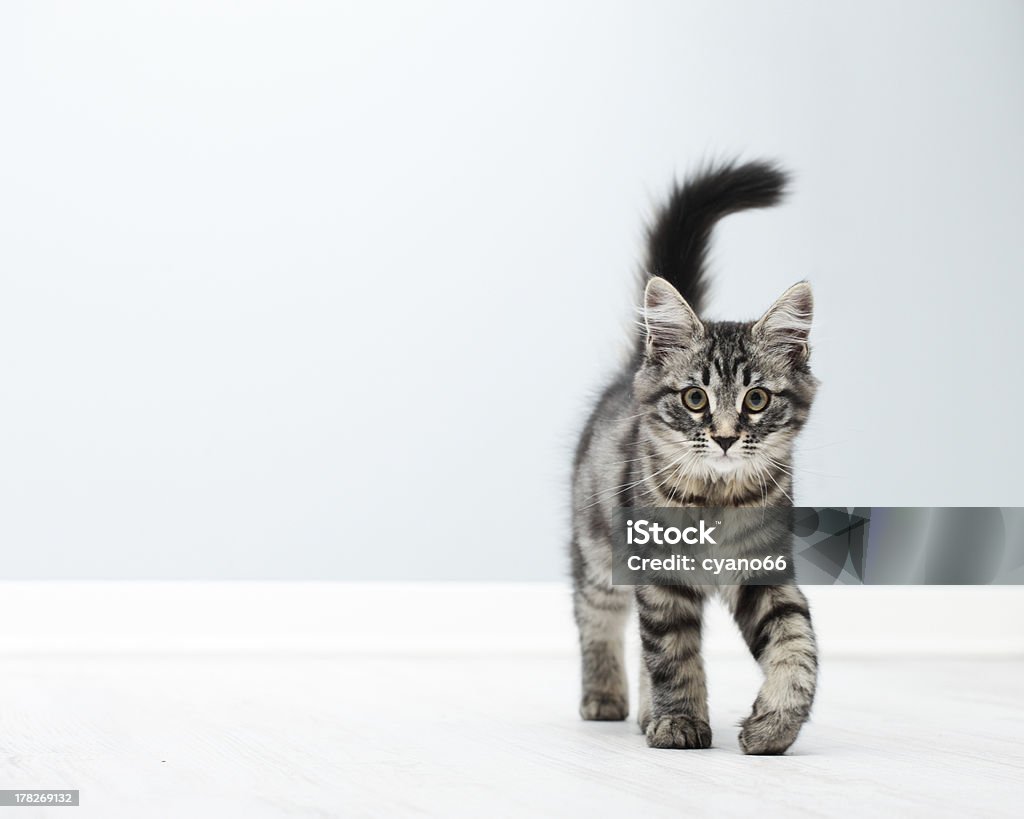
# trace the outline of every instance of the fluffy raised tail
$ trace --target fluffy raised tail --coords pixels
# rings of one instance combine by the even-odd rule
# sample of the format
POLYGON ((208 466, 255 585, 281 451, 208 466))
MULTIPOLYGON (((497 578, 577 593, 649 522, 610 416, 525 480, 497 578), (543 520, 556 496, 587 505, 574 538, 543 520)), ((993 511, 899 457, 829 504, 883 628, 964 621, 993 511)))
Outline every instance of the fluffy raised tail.
POLYGON ((723 217, 742 210, 772 206, 780 201, 785 192, 788 179, 788 174, 772 162, 759 161, 742 164, 731 163, 704 169, 691 176, 681 185, 675 185, 667 202, 657 215, 648 231, 648 253, 643 277, 644 285, 650 276, 659 276, 669 281, 699 315, 703 309, 707 287, 705 267, 712 228, 723 217))

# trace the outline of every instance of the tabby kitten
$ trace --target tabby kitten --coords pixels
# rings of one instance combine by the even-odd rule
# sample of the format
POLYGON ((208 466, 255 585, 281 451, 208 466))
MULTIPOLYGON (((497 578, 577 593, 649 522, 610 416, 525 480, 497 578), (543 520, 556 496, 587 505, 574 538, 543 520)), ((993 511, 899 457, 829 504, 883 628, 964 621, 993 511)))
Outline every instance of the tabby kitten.
POLYGON ((773 164, 760 162, 707 169, 675 188, 649 230, 643 306, 644 323, 631 362, 601 395, 579 442, 574 464, 572 557, 575 612, 582 654, 582 718, 589 720, 624 720, 629 712, 623 653, 624 629, 632 598, 637 605, 642 646, 639 717, 648 745, 661 748, 708 748, 711 742, 704 669, 700 652, 703 604, 709 595, 718 594, 729 608, 764 675, 763 685, 739 734, 740 747, 747 754, 781 754, 789 748, 809 714, 816 688, 817 654, 807 601, 796 585, 672 586, 613 586, 611 575, 612 514, 615 507, 728 506, 786 506, 792 502, 792 444, 807 418, 817 383, 808 365, 812 298, 807 282, 792 286, 755 322, 713 322, 699 319, 706 291, 705 262, 713 224, 729 213, 777 204, 784 192, 788 177, 773 164))

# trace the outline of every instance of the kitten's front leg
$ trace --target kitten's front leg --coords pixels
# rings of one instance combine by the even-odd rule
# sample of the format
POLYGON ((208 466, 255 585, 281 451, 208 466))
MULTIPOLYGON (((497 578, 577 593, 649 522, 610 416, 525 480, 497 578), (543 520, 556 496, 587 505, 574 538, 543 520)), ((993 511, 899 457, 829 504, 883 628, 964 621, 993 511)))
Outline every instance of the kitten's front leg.
POLYGON ((643 678, 641 685, 640 725, 650 747, 691 749, 711 747, 711 732, 708 719, 706 681, 700 650, 704 594, 698 589, 687 587, 637 586, 636 593, 642 646, 643 678))
POLYGON ((754 703, 752 713, 743 721, 739 740, 742 750, 748 754, 782 754, 791 746, 809 715, 815 694, 818 664, 816 643, 806 598, 794 584, 774 586, 743 586, 734 588, 726 598, 748 646, 764 672, 765 680, 754 703))

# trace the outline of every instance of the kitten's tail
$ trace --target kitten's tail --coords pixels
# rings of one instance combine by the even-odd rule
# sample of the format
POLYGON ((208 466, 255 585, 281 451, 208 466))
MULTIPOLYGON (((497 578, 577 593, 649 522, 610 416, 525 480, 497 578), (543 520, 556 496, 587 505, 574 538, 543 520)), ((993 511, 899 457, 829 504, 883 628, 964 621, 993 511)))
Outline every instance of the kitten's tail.
POLYGON ((773 162, 757 161, 743 164, 729 163, 703 169, 688 178, 682 186, 675 184, 667 202, 648 229, 648 253, 643 277, 644 285, 650 276, 659 276, 668 280, 682 295, 698 315, 703 310, 707 289, 705 266, 712 228, 723 217, 742 210, 767 207, 778 203, 784 194, 788 180, 788 174, 773 162))

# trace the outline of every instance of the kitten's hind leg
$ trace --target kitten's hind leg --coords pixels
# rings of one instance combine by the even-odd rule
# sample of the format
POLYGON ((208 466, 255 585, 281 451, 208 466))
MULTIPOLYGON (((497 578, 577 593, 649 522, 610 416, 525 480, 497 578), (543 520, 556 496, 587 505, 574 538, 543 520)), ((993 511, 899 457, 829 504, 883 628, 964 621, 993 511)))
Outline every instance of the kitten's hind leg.
POLYGON ((638 696, 638 722, 641 732, 646 733, 647 727, 651 718, 651 687, 650 674, 644 661, 642 649, 639 667, 638 696))
POLYGON ((809 715, 816 689, 817 671, 817 649, 807 601, 803 594, 794 584, 773 586, 743 586, 733 588, 726 599, 752 653, 764 672, 765 679, 753 706, 752 713, 743 721, 739 739, 741 749, 748 754, 782 754, 791 746, 809 715))
MULTIPOLYGON (((628 714, 628 690, 624 660, 624 631, 630 608, 631 589, 612 586, 609 577, 607 583, 597 582, 579 560, 579 570, 574 572, 574 612, 579 631, 582 665, 582 689, 580 715, 584 720, 624 720, 628 714)), ((573 543, 574 553, 579 548, 573 543)))

